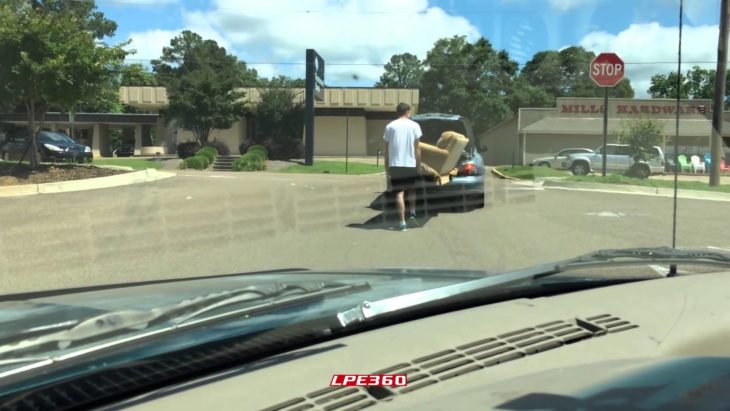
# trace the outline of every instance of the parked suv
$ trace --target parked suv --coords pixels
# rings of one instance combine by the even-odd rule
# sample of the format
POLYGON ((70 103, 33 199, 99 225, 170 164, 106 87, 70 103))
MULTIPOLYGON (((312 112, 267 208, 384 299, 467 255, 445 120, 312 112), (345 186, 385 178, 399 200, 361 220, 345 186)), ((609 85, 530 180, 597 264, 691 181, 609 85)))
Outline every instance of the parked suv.
MULTIPOLYGON (((586 154, 577 153, 569 155, 563 163, 563 167, 571 170, 574 175, 585 175, 602 170, 603 152, 603 147, 599 147, 594 153, 586 154)), ((626 173, 634 163, 629 144, 608 144, 606 152, 606 171, 612 173, 626 173)), ((639 162, 640 166, 636 169, 642 179, 655 174, 664 174, 666 163, 664 153, 660 147, 654 146, 649 160, 639 162)))

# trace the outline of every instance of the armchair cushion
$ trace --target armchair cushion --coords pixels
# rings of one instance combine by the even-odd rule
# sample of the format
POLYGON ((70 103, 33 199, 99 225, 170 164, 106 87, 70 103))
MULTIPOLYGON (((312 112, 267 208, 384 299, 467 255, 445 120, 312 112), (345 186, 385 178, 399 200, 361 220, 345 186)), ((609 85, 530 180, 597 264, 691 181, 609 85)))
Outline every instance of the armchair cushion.
POLYGON ((435 146, 421 142, 421 161, 437 172, 439 176, 447 175, 455 168, 464 149, 468 143, 468 139, 461 134, 451 131, 447 131, 442 134, 435 146))

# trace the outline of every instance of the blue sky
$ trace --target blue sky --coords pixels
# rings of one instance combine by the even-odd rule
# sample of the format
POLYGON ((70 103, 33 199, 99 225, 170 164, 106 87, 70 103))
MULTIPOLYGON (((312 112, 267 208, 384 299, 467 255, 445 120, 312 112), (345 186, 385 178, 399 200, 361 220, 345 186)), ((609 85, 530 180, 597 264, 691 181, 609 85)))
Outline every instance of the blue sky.
MULTIPOLYGON (((382 73, 382 65, 395 53, 410 52, 423 58, 436 39, 457 34, 474 39, 484 35, 497 49, 506 49, 521 65, 539 51, 579 44, 596 52, 609 51, 618 53, 627 62, 627 73, 640 97, 644 94, 652 74, 676 69, 677 37, 679 0, 334 0, 110 0, 97 0, 98 8, 119 25, 114 42, 132 38, 137 53, 129 60, 144 62, 159 56, 162 46, 183 29, 190 29, 217 41, 266 76, 281 74, 302 77, 304 52, 307 47, 316 48, 328 63, 326 81, 331 86, 370 86, 382 73)), ((721 0, 685 0, 683 57, 686 69, 695 64, 711 68, 716 53, 718 13, 721 0)))

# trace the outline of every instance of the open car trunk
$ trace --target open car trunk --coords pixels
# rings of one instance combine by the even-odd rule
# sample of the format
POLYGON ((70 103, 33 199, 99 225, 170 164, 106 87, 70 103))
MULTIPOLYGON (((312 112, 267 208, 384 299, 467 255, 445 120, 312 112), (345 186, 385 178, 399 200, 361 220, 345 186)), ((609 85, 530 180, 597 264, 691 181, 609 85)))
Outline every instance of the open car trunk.
MULTIPOLYGON (((424 183, 428 184, 431 183, 438 185, 448 184, 453 177, 457 175, 459 165, 470 158, 474 146, 473 142, 469 138, 471 134, 464 122, 445 119, 428 119, 418 121, 424 135, 421 139, 422 147, 422 167, 421 172, 424 178, 424 183), (448 137, 453 137, 455 132, 460 141, 459 145, 464 144, 463 140, 466 139, 466 143, 460 151, 459 156, 455 163, 445 169, 437 158, 441 157, 446 154, 439 155, 439 152, 444 152, 445 147, 437 148, 437 143, 444 133, 452 134, 448 137)), ((450 162, 454 161, 452 156, 450 162)))

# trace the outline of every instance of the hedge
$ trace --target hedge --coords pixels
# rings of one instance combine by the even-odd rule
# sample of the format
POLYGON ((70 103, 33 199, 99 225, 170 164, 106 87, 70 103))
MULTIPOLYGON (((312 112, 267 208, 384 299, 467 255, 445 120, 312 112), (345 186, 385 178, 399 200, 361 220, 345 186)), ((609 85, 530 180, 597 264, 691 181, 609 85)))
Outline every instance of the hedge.
POLYGON ((202 148, 196 152, 195 156, 202 156, 207 158, 209 163, 209 164, 214 162, 217 155, 218 155, 217 150, 213 147, 208 146, 202 148))
POLYGON ((210 165, 210 161, 207 157, 200 155, 195 155, 197 156, 190 157, 184 160, 185 166, 181 166, 181 168, 190 168, 200 170, 206 169, 210 165))
POLYGON ((265 159, 260 156, 259 153, 248 153, 234 161, 233 169, 236 171, 261 171, 266 169, 266 163, 265 159))

